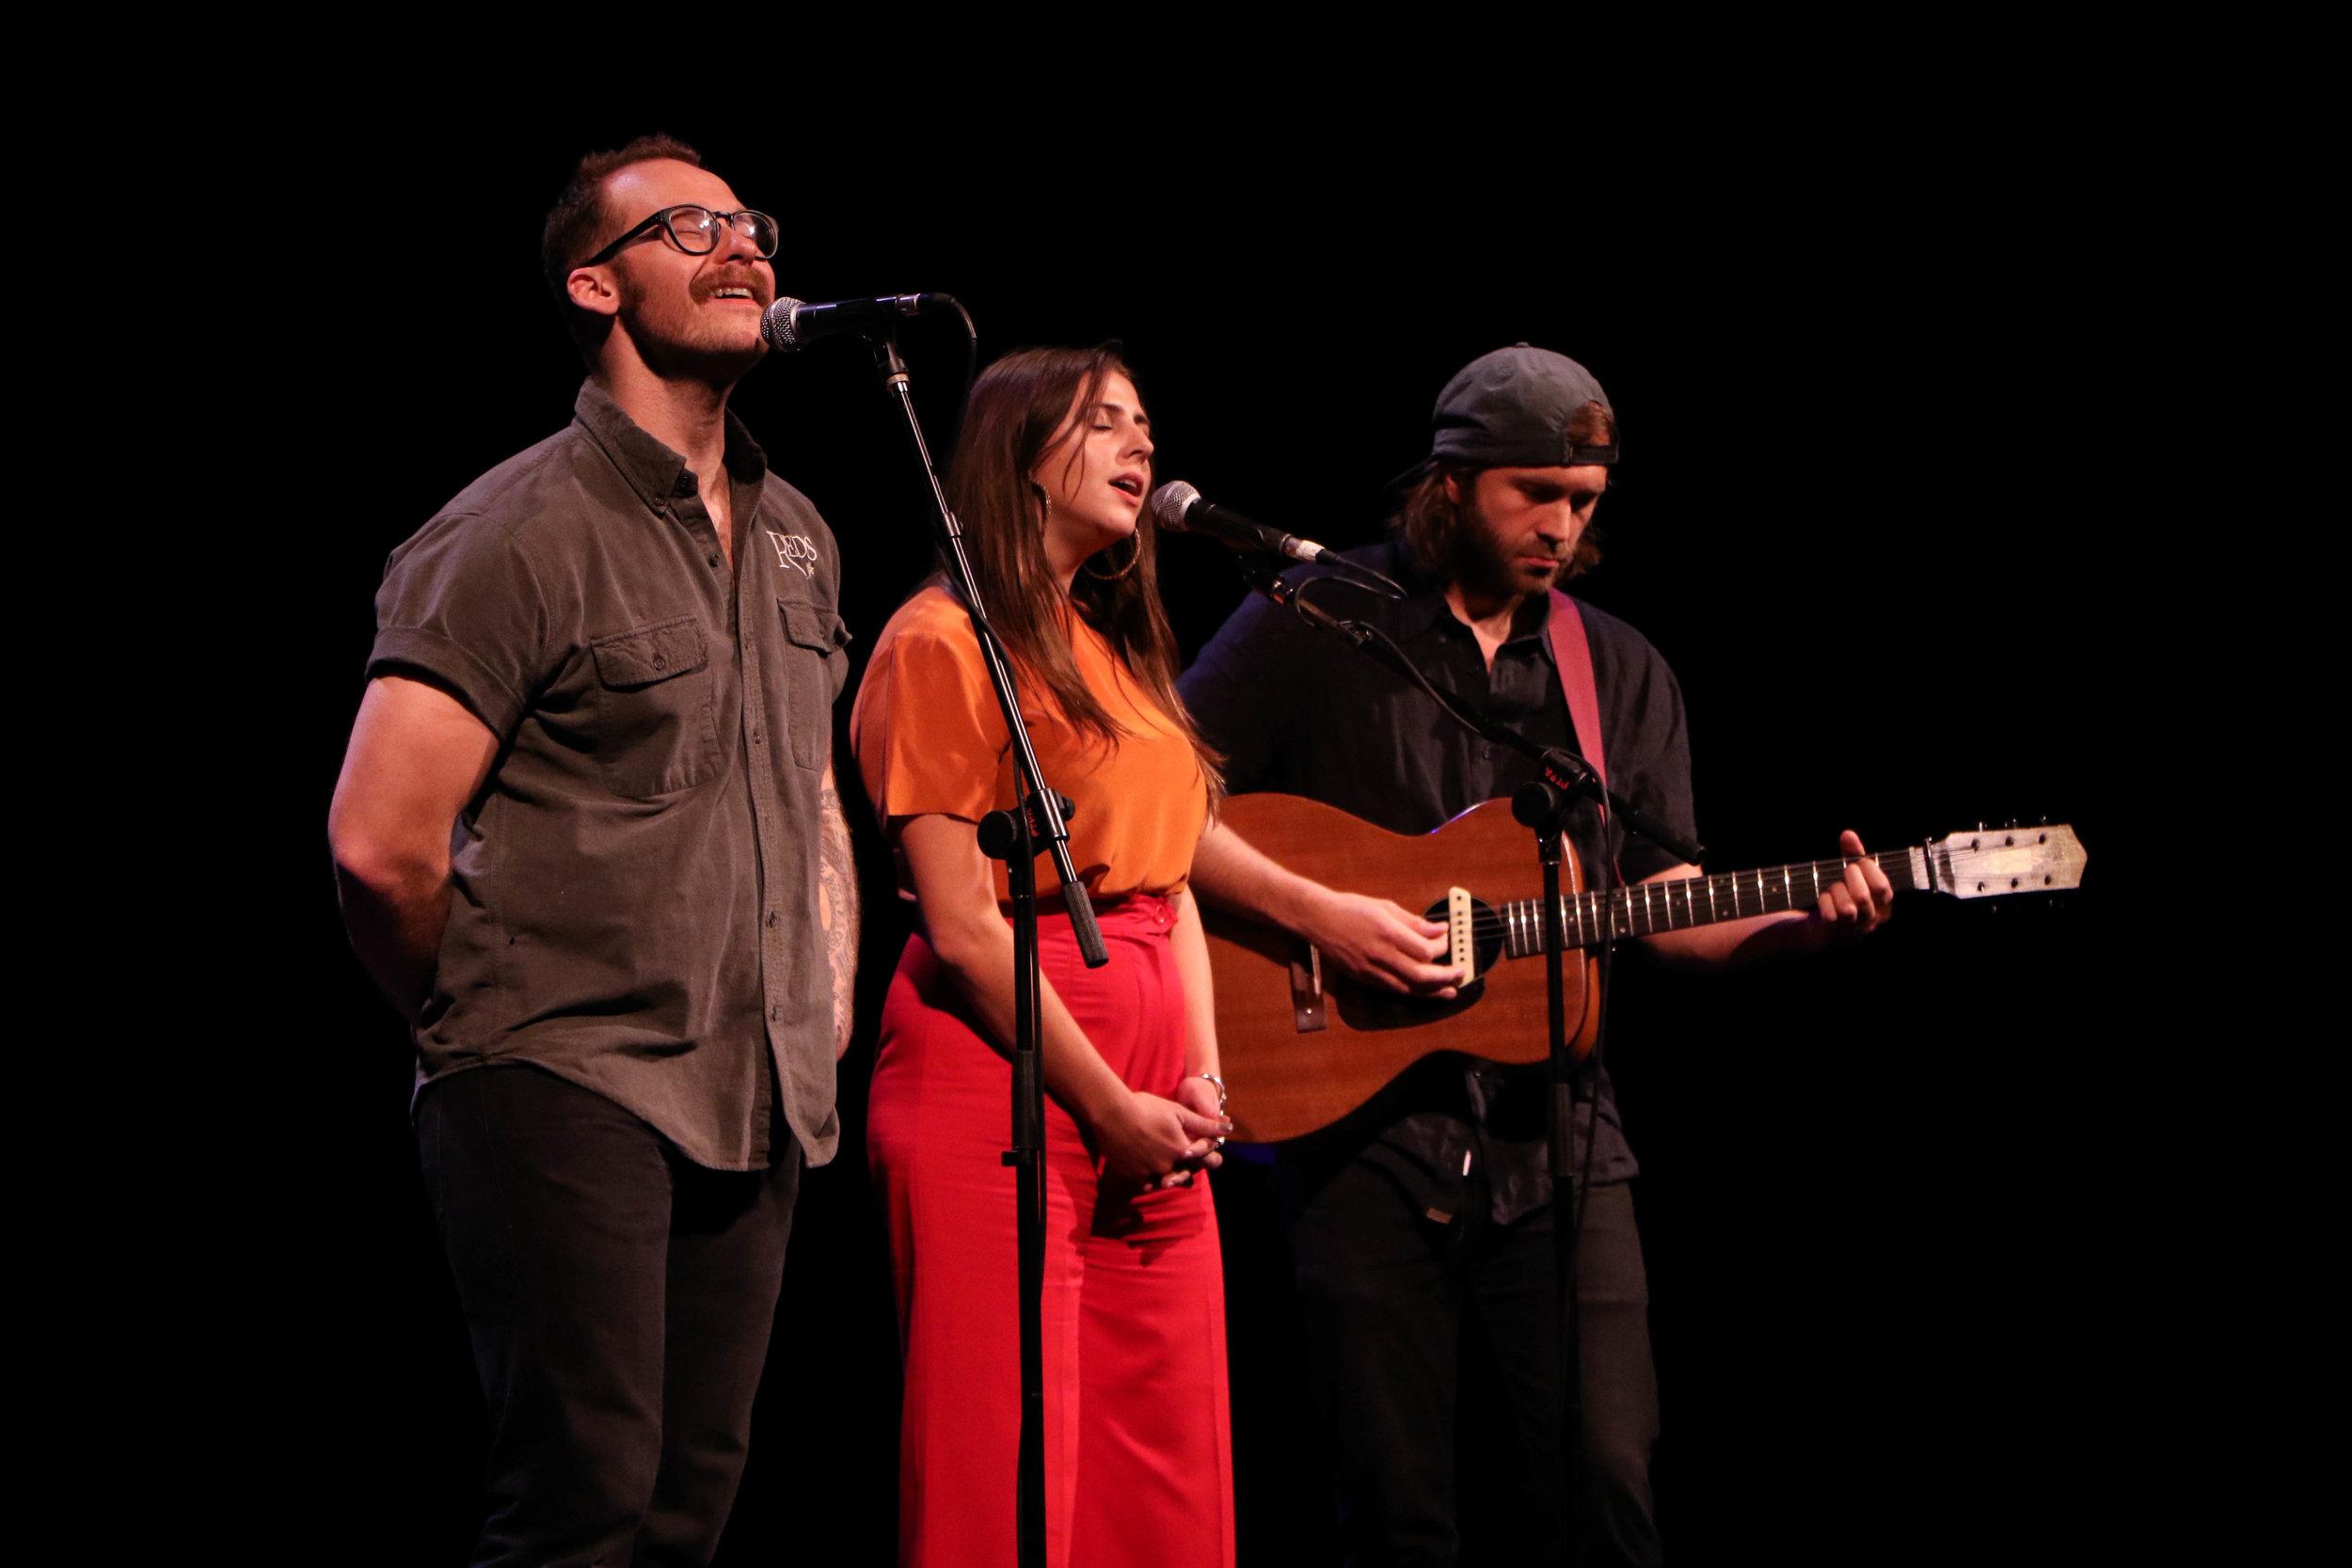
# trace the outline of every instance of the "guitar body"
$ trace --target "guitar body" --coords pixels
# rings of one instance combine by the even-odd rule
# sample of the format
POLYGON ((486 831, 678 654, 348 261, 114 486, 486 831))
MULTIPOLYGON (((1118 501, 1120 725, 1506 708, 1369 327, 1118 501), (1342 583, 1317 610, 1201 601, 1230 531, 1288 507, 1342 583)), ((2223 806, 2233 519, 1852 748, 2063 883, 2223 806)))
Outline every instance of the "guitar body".
MULTIPOLYGON (((1540 868, 1530 832, 1513 821, 1508 801, 1486 801, 1423 836, 1392 834, 1332 807, 1285 795, 1255 794, 1226 800, 1222 818, 1274 861, 1338 890, 1383 897, 1450 925, 1454 952, 1469 958, 1475 979, 1451 1002, 1418 1001, 1328 973, 1311 945, 1288 932, 1204 909, 1222 1067, 1239 1135, 1253 1142, 1294 1139, 1341 1118, 1424 1055, 1449 1051, 1507 1063, 1539 1062, 1549 1053, 1540 868)), ((1563 859, 1561 919, 1568 948, 1564 999, 1571 1053, 1587 1056, 1597 1026, 1597 956, 1600 943, 1770 914, 1808 911, 1849 871, 1844 858, 1667 880, 1586 894, 1572 849, 1563 859)), ((2080 885, 2088 853, 2070 825, 1976 829, 1871 856, 1894 890, 1970 899, 2062 892, 2080 885)))
MULTIPOLYGON (((1503 1062, 1540 1062, 1548 1054, 1545 964, 1489 956, 1482 942, 1477 978, 1453 1001, 1422 1001, 1351 981, 1325 965, 1307 942, 1289 932, 1202 906, 1214 979, 1219 1051, 1239 1138, 1264 1143, 1297 1137, 1339 1119, 1422 1056, 1451 1051, 1503 1062)), ((1401 835, 1377 829, 1340 810, 1297 797, 1260 793, 1226 800, 1221 818, 1255 847, 1288 868, 1336 889, 1381 897, 1444 922, 1450 889, 1465 888, 1483 909, 1511 900, 1540 900, 1543 882, 1533 832, 1513 820, 1508 801, 1483 802, 1426 835, 1401 835)), ((1597 1023, 1597 958, 1591 950, 1571 950, 1565 964, 1565 1016, 1572 1050, 1580 1058, 1589 1051, 1597 1023)), ((1582 890, 1581 871, 1570 847, 1561 869, 1564 894, 1582 890)))

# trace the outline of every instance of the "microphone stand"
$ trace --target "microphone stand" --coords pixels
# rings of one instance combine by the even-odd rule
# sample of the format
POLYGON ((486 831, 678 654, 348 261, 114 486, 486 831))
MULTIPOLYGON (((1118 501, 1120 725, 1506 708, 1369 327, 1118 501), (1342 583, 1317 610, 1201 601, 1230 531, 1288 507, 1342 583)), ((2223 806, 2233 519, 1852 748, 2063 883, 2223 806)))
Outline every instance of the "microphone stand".
POLYGON ((1045 1562, 1042 1337, 1041 1320, 1046 1211, 1043 1173, 1043 1105, 1035 860, 1039 839, 1054 860, 1063 899, 1085 965, 1098 969, 1108 960, 1089 900, 1078 879, 1068 845, 1069 802, 1046 785, 1021 713, 1009 663, 991 625, 964 546, 961 527, 949 506, 913 404, 909 376, 891 328, 879 327, 871 342, 878 371, 901 409, 916 456, 933 493, 936 545, 951 586, 967 610, 1012 745, 1017 804, 982 820, 978 836, 982 851, 1006 862, 1013 905, 1015 1025, 1012 1058, 1012 1140, 1000 1161, 1015 1169, 1021 1324, 1021 1432, 1017 1469, 1017 1561, 1025 1568, 1042 1568, 1045 1562))
MULTIPOLYGON (((1242 575, 1253 589, 1401 675, 1428 694, 1447 715, 1483 737, 1534 760, 1543 775, 1514 793, 1514 818, 1534 830, 1542 876, 1549 1076, 1549 1148, 1554 1190, 1553 1240, 1555 1287, 1560 1308, 1558 1352, 1562 1367, 1565 1484, 1564 1548, 1574 1561, 1576 1528, 1581 1509, 1583 1454, 1581 1416, 1581 1323, 1574 1290, 1582 1206, 1577 1170, 1574 1112, 1581 1071, 1569 1052, 1565 1009, 1565 934, 1561 886, 1565 823, 1579 802, 1589 798, 1598 807, 1688 863, 1699 864, 1704 851, 1608 788, 1581 756, 1539 745, 1481 712, 1463 708, 1437 690, 1395 643, 1365 623, 1342 620, 1316 606, 1266 562, 1244 558, 1242 575)), ((1581 1072, 1597 1072, 1606 1045, 1610 962, 1617 933, 1613 911, 1599 945, 1599 1002, 1593 1048, 1581 1072)))
MULTIPOLYGON (((1571 1562, 1583 1497, 1584 1451, 1581 1421, 1581 1316, 1576 1294, 1576 1267, 1587 1183, 1579 1183, 1574 1112, 1581 1086, 1596 1079, 1606 1043, 1611 957, 1616 934, 1613 922, 1603 935, 1597 957, 1598 1016, 1591 1053, 1581 1067, 1569 1054, 1565 1011, 1565 964, 1566 945, 1561 889, 1564 825, 1581 799, 1599 799, 1597 779, 1588 774, 1585 788, 1565 791, 1541 779, 1522 785, 1513 796, 1514 818, 1534 831, 1542 869, 1549 1085, 1548 1127, 1550 1171, 1554 1187, 1553 1246, 1556 1299, 1563 1309, 1558 1324, 1565 1462, 1564 1536, 1571 1562)), ((1588 1164, 1593 1144, 1584 1145, 1588 1164)))

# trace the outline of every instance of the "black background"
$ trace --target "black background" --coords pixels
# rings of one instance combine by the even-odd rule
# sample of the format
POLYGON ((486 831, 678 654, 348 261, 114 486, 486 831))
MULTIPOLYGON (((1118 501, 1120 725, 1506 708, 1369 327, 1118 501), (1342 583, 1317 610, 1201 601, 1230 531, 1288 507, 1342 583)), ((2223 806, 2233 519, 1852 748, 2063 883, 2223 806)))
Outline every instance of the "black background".
MULTIPOLYGON (((1232 119, 1215 141, 1039 117, 842 132, 840 120, 648 114, 557 116, 520 133, 491 115, 447 109, 422 133, 323 121, 316 176, 405 242, 356 279, 372 302, 353 364, 294 388, 301 432, 284 474, 317 498, 290 639, 287 1016, 301 1022, 290 1170, 253 1212, 258 1241, 288 1285, 262 1352, 310 1457, 298 1530, 353 1559, 454 1564, 470 1536, 482 1415, 406 1132, 405 1037, 343 948, 318 832, 354 710, 383 557, 471 478, 564 421, 580 373, 534 264, 539 218, 579 152, 660 127, 697 143, 741 199, 785 218, 778 289, 809 299, 917 289, 952 291, 977 316, 984 358, 1024 344, 1123 340, 1155 422, 1159 475, 1335 546, 1375 536, 1387 477, 1422 453, 1435 390, 1470 356, 1521 339, 1571 353, 1597 372, 1621 416, 1627 455, 1600 515, 1608 560, 1578 591, 1645 630, 1682 678, 1711 869, 1816 856, 1848 825, 1886 845, 2010 817, 2072 821, 2099 852, 2112 667, 2094 606, 2115 579, 2113 381, 2090 321, 2129 278, 2107 238, 2094 142, 1846 122, 1772 109, 1652 143, 1448 119, 1401 99, 1393 116, 1305 128, 1232 119)), ((1621 966, 1613 1066, 1638 1154, 1666 1433, 1656 1470, 1662 1527, 1686 1563, 1795 1542, 1814 1562, 1972 1553, 2100 1510, 2090 1461, 2121 1382, 2120 1237, 2101 1091, 2134 1049, 2108 999, 2098 878, 2062 901, 1911 901, 1859 950, 1773 972, 1693 982, 1621 966)), ((899 941, 877 847, 860 820, 869 911, 860 1038, 844 1067, 845 1156, 806 1184, 750 1468, 721 1561, 887 1561, 893 1538, 897 1367, 884 1258, 858 1150, 874 1004, 899 941)), ((838 342, 754 372, 733 404, 839 538, 857 656, 929 564, 923 494, 866 358, 838 342)), ((1260 1171, 1222 1175, 1244 1562, 1323 1562, 1329 1552, 1281 1254, 1260 1171)), ((1205 542, 1163 550, 1165 594, 1188 655, 1240 596, 1230 564, 1205 542)), ((959 391, 955 329, 924 323, 904 341, 935 439, 959 391)))

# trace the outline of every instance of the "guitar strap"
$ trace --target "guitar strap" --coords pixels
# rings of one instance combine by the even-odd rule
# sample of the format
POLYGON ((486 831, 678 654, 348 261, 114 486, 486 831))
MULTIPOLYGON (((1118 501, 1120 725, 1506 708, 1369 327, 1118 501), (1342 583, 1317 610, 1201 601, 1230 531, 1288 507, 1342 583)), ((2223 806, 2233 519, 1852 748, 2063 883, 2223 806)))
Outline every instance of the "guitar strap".
MULTIPOLYGON (((1586 626, 1576 601, 1555 588, 1550 593, 1546 634, 1581 755, 1606 786, 1609 773, 1604 755, 1596 681, 1586 626)), ((1605 800, 1599 808, 1605 816, 1605 800)))

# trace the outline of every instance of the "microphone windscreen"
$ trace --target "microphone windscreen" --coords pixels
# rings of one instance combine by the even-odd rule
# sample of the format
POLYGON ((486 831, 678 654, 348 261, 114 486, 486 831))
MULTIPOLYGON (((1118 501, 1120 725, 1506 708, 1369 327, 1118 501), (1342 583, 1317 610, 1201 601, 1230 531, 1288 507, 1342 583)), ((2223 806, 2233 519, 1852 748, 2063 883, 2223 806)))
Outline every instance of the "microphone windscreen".
POLYGON ((1185 531, 1185 513, 1200 499, 1198 490, 1186 482, 1169 481, 1157 487, 1152 495, 1149 504, 1152 515, 1162 527, 1177 531, 1185 531))
POLYGON ((804 304, 802 300, 788 296, 778 296, 764 313, 761 327, 763 337, 771 349, 781 352, 793 352, 804 345, 796 331, 795 316, 804 304))

